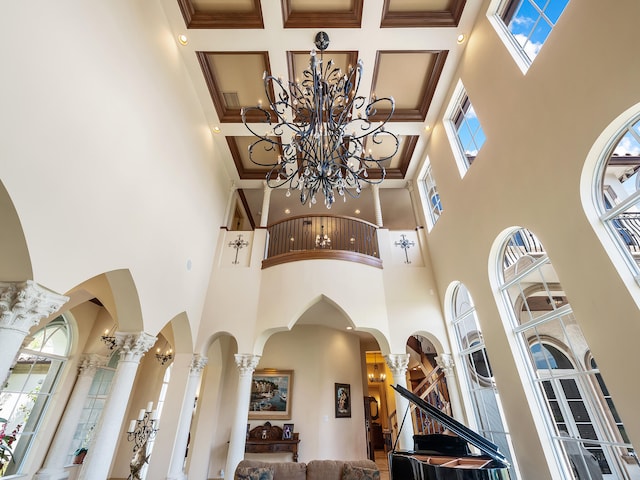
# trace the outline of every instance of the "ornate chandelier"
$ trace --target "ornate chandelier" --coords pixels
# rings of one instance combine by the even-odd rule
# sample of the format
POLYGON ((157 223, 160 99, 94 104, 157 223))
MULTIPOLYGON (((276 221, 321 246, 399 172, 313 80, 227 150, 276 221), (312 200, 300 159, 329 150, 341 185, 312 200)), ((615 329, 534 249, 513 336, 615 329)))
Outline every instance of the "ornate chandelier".
POLYGON ((246 107, 242 109, 242 122, 257 139, 249 147, 249 158, 254 164, 271 168, 266 175, 267 185, 272 188, 287 186, 286 196, 291 196, 291 190, 299 191, 301 204, 316 204, 318 191, 322 193, 326 207, 330 209, 337 196, 346 200, 346 194, 357 199, 364 183, 380 184, 387 174, 383 162, 389 160, 398 152, 399 136, 385 130, 385 126, 395 111, 395 102, 392 97, 367 100, 358 94, 363 68, 362 61, 344 73, 330 60, 324 64, 323 53, 330 43, 326 32, 318 32, 314 42, 321 55, 317 58, 315 50, 311 51, 309 68, 301 74, 302 81, 286 81, 264 73, 263 80, 268 106, 246 107), (259 134, 247 123, 247 113, 257 111, 272 128, 269 133, 259 134), (277 153, 276 163, 262 163, 253 157, 262 151, 277 153), (371 151, 385 140, 385 153, 375 156, 371 151), (369 177, 370 168, 380 169, 380 177, 375 179, 369 177), (380 112, 384 120, 374 122, 369 119, 380 112))
POLYGON ((331 240, 329 236, 328 235, 324 233, 324 225, 321 225, 321 230, 320 234, 317 234, 315 240, 315 244, 316 248, 326 249, 330 249, 331 247, 331 240))
POLYGON ((386 379, 386 375, 383 371, 381 374, 378 369, 377 357, 377 353, 374 353, 374 372, 370 373, 369 372, 368 378, 369 382, 374 383, 380 383, 385 381, 386 379))

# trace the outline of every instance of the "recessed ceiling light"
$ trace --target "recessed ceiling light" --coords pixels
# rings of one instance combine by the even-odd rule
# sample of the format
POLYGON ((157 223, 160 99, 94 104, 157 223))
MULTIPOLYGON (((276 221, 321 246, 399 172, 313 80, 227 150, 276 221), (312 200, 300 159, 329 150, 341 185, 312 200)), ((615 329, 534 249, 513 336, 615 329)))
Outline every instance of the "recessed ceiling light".
POLYGON ((426 132, 430 131, 431 128, 430 125, 426 125, 425 127, 425 131, 428 131, 426 132))
POLYGON ((221 130, 219 126, 214 126, 213 128, 212 126, 212 131, 217 134, 221 133, 221 130))
POLYGON ((358 209, 356 209, 354 213, 357 215, 358 215, 362 212, 358 209))
POLYGON ((460 44, 461 44, 465 41, 466 37, 464 34, 459 34, 457 37, 457 43, 460 44))
POLYGON ((286 208, 284 211, 285 214, 290 214, 291 212, 289 208, 286 208))
POLYGON ((182 34, 180 35, 178 35, 178 40, 181 45, 183 45, 183 46, 188 44, 188 39, 186 35, 182 34))
POLYGON ((347 330, 351 330, 354 328, 351 326, 347 326, 346 328, 347 330))

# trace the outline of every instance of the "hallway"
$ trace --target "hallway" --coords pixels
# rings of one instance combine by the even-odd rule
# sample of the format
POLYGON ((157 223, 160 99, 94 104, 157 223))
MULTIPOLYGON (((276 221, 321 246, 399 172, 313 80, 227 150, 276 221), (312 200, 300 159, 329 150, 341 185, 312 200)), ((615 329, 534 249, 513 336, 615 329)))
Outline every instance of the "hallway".
POLYGON ((375 450, 375 461, 380 471, 380 480, 389 480, 390 476, 389 473, 387 456, 384 450, 375 450))

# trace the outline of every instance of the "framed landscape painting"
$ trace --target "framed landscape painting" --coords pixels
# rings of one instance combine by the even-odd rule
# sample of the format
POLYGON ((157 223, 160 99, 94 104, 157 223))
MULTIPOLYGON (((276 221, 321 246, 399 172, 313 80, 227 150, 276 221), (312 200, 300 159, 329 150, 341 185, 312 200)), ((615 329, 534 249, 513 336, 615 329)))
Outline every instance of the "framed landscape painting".
POLYGON ((256 370, 253 374, 250 397, 249 414, 248 419, 280 419, 287 420, 291 418, 291 398, 293 375, 293 370, 287 370, 265 369, 263 370, 256 370))

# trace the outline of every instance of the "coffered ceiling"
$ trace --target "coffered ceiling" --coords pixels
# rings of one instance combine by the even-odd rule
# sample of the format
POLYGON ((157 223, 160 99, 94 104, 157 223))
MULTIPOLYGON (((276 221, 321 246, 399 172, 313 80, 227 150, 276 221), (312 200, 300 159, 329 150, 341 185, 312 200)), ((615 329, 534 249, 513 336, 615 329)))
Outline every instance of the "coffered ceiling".
MULTIPOLYGON (((345 71, 360 59, 365 63, 359 94, 367 98, 393 96, 396 103, 396 112, 386 128, 401 137, 401 149, 387 166, 386 180, 381 184, 382 211, 385 227, 392 229, 408 229, 416 226, 405 183, 417 175, 424 159, 424 150, 429 134, 428 126, 437 118, 465 43, 458 43, 458 34, 468 34, 478 13, 480 0, 323 0, 163 0, 165 11, 208 122, 219 156, 211 161, 221 161, 240 190, 239 208, 245 210, 255 224, 259 224, 263 197, 263 184, 266 168, 254 164, 248 159, 247 149, 252 137, 241 120, 241 108, 267 103, 262 78, 265 71, 285 79, 295 80, 307 66, 317 31, 326 31, 331 41, 323 56, 332 60, 345 71)), ((285 198, 286 189, 272 191, 269 224, 290 216, 312 213, 357 216, 373 223, 375 218, 369 191, 365 188, 358 199, 336 202, 329 213, 321 200, 311 208, 301 205, 294 195, 285 198)), ((266 125, 253 123, 257 131, 269 132, 266 125)))

